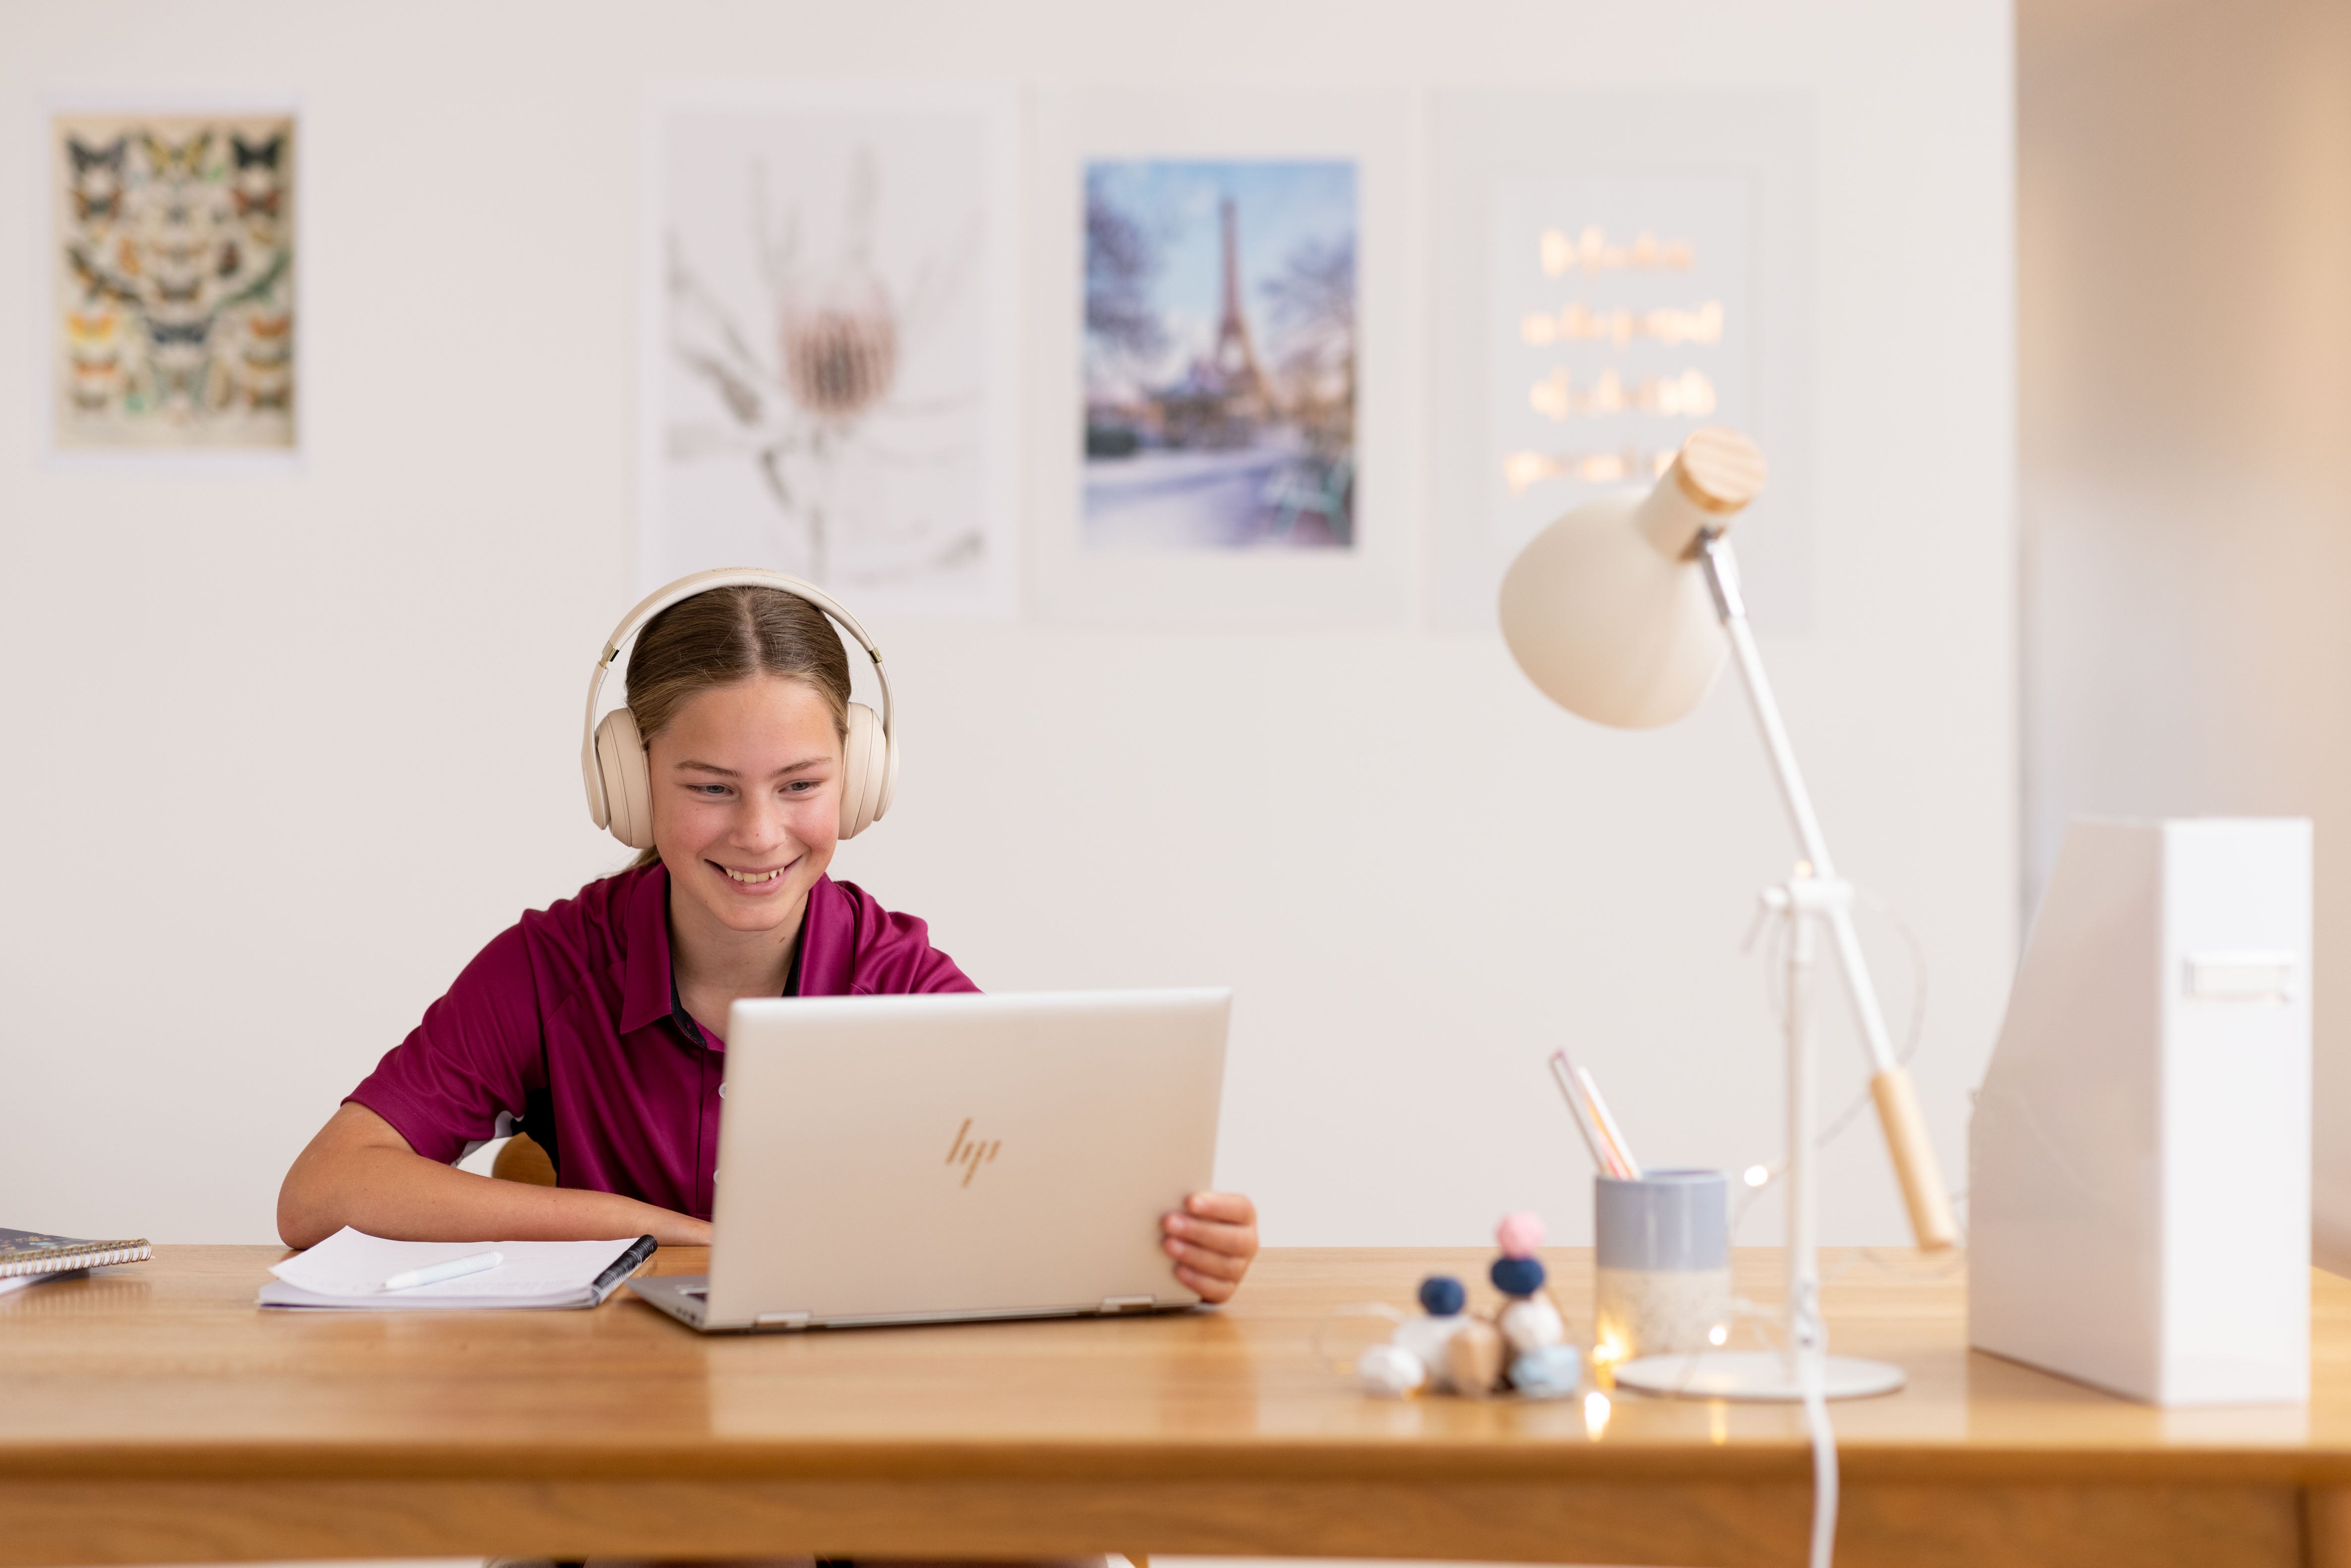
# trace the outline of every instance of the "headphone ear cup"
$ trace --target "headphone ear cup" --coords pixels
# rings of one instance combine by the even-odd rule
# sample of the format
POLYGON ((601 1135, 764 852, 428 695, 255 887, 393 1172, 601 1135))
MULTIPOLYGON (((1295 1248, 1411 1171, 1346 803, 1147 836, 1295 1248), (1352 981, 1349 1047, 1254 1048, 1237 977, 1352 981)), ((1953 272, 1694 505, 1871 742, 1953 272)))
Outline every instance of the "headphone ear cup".
POLYGON ((630 848, 641 850, 653 846, 648 759, 632 711, 624 706, 610 712, 601 723, 596 734, 595 748, 606 808, 606 825, 616 839, 630 848))
POLYGON ((882 724, 871 707, 862 703, 850 703, 847 709, 839 837, 843 840, 853 837, 880 818, 886 807, 885 792, 891 780, 893 759, 882 724))

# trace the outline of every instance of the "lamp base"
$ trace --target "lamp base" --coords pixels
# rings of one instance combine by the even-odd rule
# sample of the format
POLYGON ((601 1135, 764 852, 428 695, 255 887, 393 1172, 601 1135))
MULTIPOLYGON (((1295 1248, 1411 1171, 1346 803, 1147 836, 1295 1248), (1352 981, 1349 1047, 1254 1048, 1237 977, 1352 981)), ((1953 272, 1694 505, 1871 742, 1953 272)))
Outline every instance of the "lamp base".
MULTIPOLYGON (((1773 1351, 1647 1356, 1625 1362, 1614 1368, 1615 1385, 1648 1395, 1749 1402, 1792 1403, 1802 1400, 1803 1390, 1792 1361, 1773 1351)), ((1894 1364, 1850 1357, 1832 1356, 1825 1358, 1824 1393, 1829 1400, 1865 1397, 1895 1392, 1905 1385, 1906 1374, 1894 1364)))

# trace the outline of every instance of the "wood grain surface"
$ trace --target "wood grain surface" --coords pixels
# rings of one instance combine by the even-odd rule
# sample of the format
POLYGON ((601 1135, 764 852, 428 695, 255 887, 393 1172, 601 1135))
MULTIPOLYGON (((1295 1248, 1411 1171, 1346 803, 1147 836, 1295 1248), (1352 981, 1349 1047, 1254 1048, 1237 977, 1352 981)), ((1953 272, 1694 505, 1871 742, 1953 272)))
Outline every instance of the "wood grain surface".
MULTIPOLYGON (((376 1314, 256 1311, 252 1301, 277 1249, 159 1247, 157 1259, 0 1299, 0 1564, 201 1562, 359 1555, 1056 1554, 1113 1551, 1740 1565, 1801 1563, 1812 1488, 1800 1417, 1789 1408, 1616 1397, 1597 1427, 1578 1402, 1380 1401, 1361 1396, 1337 1364, 1379 1326, 1332 1315, 1347 1303, 1408 1304, 1423 1273, 1481 1274, 1482 1251, 1271 1250, 1229 1308, 1175 1316, 750 1336, 698 1336, 622 1293, 596 1312, 376 1314)), ((1845 1490, 1838 1560, 1846 1565, 2351 1563, 2351 1282, 2314 1275, 2314 1388, 2310 1406, 2162 1412, 1966 1350, 1959 1264, 1896 1252, 1833 1256, 1825 1300, 1835 1350, 1896 1361, 1912 1380, 1903 1394, 1836 1406, 1845 1490)), ((1589 1252, 1548 1252, 1556 1291, 1573 1313, 1589 1306, 1589 1252)), ((1775 1294, 1776 1252, 1741 1254, 1741 1293, 1775 1294)), ((699 1250, 664 1249, 654 1271, 701 1272, 699 1250)))

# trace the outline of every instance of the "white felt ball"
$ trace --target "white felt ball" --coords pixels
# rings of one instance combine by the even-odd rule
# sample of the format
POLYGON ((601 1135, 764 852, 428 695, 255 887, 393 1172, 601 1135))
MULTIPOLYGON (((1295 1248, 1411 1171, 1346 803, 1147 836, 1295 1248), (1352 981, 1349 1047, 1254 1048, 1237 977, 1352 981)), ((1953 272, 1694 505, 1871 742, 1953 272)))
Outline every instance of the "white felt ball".
POLYGON ((1411 1353, 1427 1368, 1434 1386, 1441 1390, 1448 1389, 1447 1343, 1471 1320, 1465 1313, 1405 1319, 1396 1328, 1391 1343, 1411 1353))
POLYGON ((1428 1381, 1428 1366, 1409 1350, 1393 1343, 1370 1346, 1360 1356, 1355 1369, 1366 1391, 1392 1397, 1402 1397, 1420 1390, 1428 1381))
POLYGON ((1538 1296, 1514 1301, 1501 1314, 1499 1326, 1512 1352, 1520 1355, 1562 1343, 1566 1334, 1563 1322, 1557 1310, 1547 1299, 1538 1296))

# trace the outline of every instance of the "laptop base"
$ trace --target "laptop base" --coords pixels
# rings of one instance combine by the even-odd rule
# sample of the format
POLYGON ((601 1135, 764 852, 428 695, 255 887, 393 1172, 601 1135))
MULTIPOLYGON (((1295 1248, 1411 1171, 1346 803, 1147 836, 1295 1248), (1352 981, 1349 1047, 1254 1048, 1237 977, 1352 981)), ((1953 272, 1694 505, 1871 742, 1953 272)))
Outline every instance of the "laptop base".
POLYGON ((1145 1315, 1188 1310, 1195 1302, 1181 1301, 1160 1301, 1155 1297, 1113 1297, 1091 1306, 1061 1305, 1029 1308, 998 1308, 818 1318, 807 1312, 782 1312, 764 1313, 752 1323, 714 1324, 707 1321, 708 1275, 677 1275, 643 1278, 629 1281, 628 1290, 649 1304, 702 1333, 797 1332, 810 1329, 894 1326, 1068 1317, 1145 1315))

